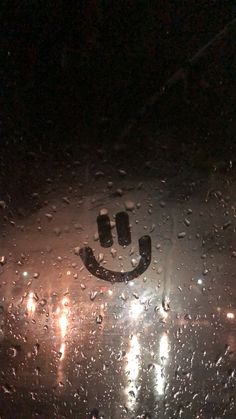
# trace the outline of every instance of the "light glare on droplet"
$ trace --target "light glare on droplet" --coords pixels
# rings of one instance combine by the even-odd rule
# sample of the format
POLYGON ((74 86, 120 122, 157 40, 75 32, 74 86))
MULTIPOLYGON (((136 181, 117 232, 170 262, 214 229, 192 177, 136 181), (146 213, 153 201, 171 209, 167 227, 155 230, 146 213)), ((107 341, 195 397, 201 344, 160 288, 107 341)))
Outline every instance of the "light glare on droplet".
POLYGON ((159 311, 162 318, 165 319, 168 317, 168 312, 164 310, 165 309, 161 306, 159 311))
POLYGON ((163 373, 162 368, 159 364, 157 364, 155 365, 156 377, 156 389, 157 393, 159 396, 163 396, 164 395, 165 385, 165 377, 163 373))
POLYGON ((226 315, 228 319, 234 319, 235 317, 234 313, 230 312, 228 312, 227 315, 226 315))
POLYGON ((62 305, 64 305, 64 306, 68 304, 69 301, 68 300, 65 296, 62 300, 62 305))
POLYGON ((65 342, 63 342, 60 347, 60 351, 59 351, 61 354, 60 360, 63 360, 65 355, 65 342))
POLYGON ((200 277, 197 281, 198 286, 199 285, 202 285, 203 283, 203 281, 200 277))
POLYGON ((138 301, 132 301, 130 311, 130 317, 135 320, 138 319, 138 318, 143 311, 144 308, 143 307, 138 301))

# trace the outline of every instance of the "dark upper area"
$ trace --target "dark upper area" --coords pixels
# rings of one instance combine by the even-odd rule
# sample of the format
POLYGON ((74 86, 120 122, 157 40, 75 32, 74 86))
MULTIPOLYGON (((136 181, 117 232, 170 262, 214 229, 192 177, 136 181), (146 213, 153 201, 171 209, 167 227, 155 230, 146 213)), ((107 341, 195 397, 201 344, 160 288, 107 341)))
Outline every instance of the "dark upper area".
POLYGON ((136 149, 144 159, 153 158, 153 147, 165 149, 165 161, 187 161, 190 168, 203 160, 207 162, 212 155, 217 159, 227 159, 235 154, 233 148, 235 133, 234 119, 235 99, 235 22, 227 34, 203 54, 193 65, 185 80, 174 83, 170 90, 141 117, 137 117, 144 105, 179 68, 188 66, 188 62, 230 22, 234 22, 236 8, 234 1, 209 0, 161 1, 97 1, 93 0, 67 1, 1 1, 1 88, 0 92, 1 108, 1 129, 0 184, 2 196, 13 195, 16 188, 30 191, 41 183, 54 162, 66 164, 72 159, 93 157, 89 144, 95 144, 97 150, 115 145, 114 150, 115 160, 123 159, 126 152, 127 161, 132 157, 136 163, 140 158, 132 152, 136 149), (154 135, 159 128, 174 136, 175 140, 168 143, 160 137, 154 135), (127 138, 122 140, 120 136, 125 131, 130 119, 137 122, 128 133, 127 138))

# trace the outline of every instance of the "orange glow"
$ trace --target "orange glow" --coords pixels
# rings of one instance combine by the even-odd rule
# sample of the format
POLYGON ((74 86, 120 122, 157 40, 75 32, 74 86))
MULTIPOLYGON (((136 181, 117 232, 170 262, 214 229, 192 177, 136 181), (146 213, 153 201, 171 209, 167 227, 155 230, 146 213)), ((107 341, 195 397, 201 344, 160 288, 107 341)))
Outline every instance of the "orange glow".
POLYGON ((28 297, 27 304, 27 311, 31 314, 33 314, 35 311, 36 307, 36 303, 34 299, 34 293, 32 292, 30 292, 28 297))
POLYGON ((63 360, 65 355, 65 345, 66 347, 65 342, 63 342, 60 347, 60 351, 59 351, 61 354, 60 360, 63 360))
POLYGON ((65 336, 68 324, 68 320, 66 314, 64 313, 63 312, 59 319, 59 324, 62 338, 66 337, 65 336))

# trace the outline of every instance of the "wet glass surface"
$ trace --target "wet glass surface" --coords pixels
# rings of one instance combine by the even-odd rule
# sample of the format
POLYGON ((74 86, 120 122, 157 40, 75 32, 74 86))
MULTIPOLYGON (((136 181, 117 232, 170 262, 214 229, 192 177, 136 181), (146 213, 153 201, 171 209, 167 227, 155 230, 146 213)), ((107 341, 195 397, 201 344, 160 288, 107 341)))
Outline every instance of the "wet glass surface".
POLYGON ((5 405, 6 416, 21 409, 26 418, 30 410, 32 417, 49 417, 48 412, 55 417, 84 417, 94 405, 107 418, 130 418, 150 412, 153 417, 192 417, 203 412, 202 418, 214 414, 218 417, 234 417, 235 413, 235 297, 235 209, 234 204, 235 184, 219 179, 209 185, 196 180, 189 191, 177 179, 155 179, 142 176, 142 184, 124 171, 124 175, 114 173, 112 183, 105 178, 95 178, 91 185, 76 185, 50 193, 43 207, 24 219, 5 219, 1 241, 1 378, 2 400, 5 405), (121 272, 134 270, 141 258, 137 241, 144 235, 151 237, 151 262, 143 274, 132 280, 124 276, 123 282, 115 282, 112 275, 104 281, 89 273, 78 251, 85 246, 90 246, 100 266, 113 271, 121 272), (128 213, 132 240, 130 244, 122 247, 118 244, 114 216, 121 211, 128 213), (109 213, 113 245, 105 248, 101 246, 97 229, 97 215, 109 213))
MULTIPOLYGON (((126 40, 123 27, 113 33, 110 18, 120 21, 122 15, 118 2, 114 14, 92 2, 88 9, 81 3, 79 17, 90 25, 77 41, 76 19, 71 21, 70 38, 57 31, 47 38, 55 18, 64 13, 63 7, 46 19, 42 10, 39 16, 47 43, 40 43, 40 35, 31 48, 40 54, 26 82, 22 82, 24 71, 14 64, 19 58, 7 44, 7 55, 16 74, 6 73, 7 85, 1 124, 4 142, 0 159, 0 418, 157 419, 236 419, 236 254, 235 89, 235 21, 205 51, 202 45, 222 28, 220 15, 215 16, 208 33, 203 30, 208 20, 202 11, 201 33, 192 34, 195 20, 189 11, 163 13, 156 25, 155 7, 146 10, 148 24, 153 25, 151 35, 146 40, 141 7, 131 20, 143 30, 134 40, 131 28, 126 40), (160 34, 158 45, 163 54, 159 68, 153 56, 152 43, 156 33, 160 34), (190 38, 185 38, 187 59, 199 50, 188 63, 179 69, 174 66, 184 61, 182 24, 190 38), (100 27, 93 29, 93 7, 96 12, 100 27), (128 48, 117 57, 119 41, 128 48), (167 82, 162 86, 165 70, 167 82), (109 33, 111 46, 105 37, 109 33)), ((221 11, 224 23, 228 21, 231 11, 221 11)))

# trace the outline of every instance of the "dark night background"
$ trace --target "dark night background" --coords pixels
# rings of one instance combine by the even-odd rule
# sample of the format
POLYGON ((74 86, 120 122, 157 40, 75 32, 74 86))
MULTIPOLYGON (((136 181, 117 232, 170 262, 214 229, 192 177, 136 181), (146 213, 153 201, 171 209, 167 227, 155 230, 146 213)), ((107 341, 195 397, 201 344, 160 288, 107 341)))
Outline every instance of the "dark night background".
MULTIPOLYGON (((49 170, 52 163, 59 162, 63 165, 69 157, 65 152, 76 154, 92 143, 97 147, 111 147, 117 142, 129 119, 135 118, 145 102, 174 73, 234 18, 235 1, 183 1, 179 2, 163 1, 75 1, 65 2, 59 1, 3 1, 1 5, 1 132, 1 192, 15 195, 11 202, 17 201, 16 185, 21 188, 23 195, 36 182, 38 188, 43 179, 39 178, 49 170), (30 183, 27 177, 32 174, 30 183)), ((168 131, 180 126, 186 131, 181 131, 182 141, 197 142, 196 153, 191 164, 207 165, 201 163, 202 158, 208 160, 231 149, 233 140, 231 130, 234 111, 235 32, 225 39, 196 63, 193 76, 188 82, 188 105, 184 100, 183 85, 175 86, 148 114, 148 120, 143 137, 133 129, 126 142, 128 159, 141 141, 145 158, 149 159, 147 133, 153 133, 157 126, 164 126, 168 131), (225 142, 225 130, 231 131, 225 142), (187 131, 194 125, 190 138, 187 131)), ((180 141, 177 137, 173 143, 168 145, 170 159, 176 159, 180 151, 180 141)), ((143 128, 146 116, 139 121, 143 128)), ((158 148, 158 138, 155 142, 158 148)))

